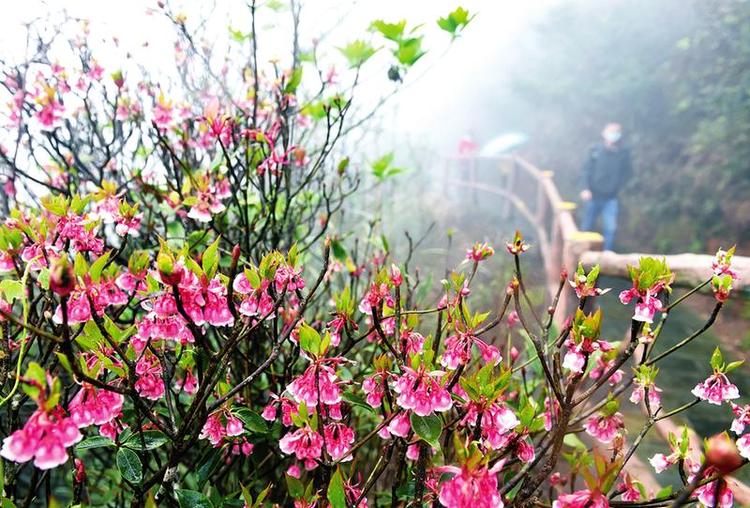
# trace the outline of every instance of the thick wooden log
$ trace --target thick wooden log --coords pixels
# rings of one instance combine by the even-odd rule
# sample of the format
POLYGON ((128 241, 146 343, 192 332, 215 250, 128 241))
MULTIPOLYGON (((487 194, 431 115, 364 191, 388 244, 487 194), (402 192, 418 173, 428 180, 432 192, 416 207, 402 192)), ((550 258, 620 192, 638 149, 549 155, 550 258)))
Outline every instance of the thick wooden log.
MULTIPOLYGON (((629 253, 625 254, 608 251, 589 251, 582 253, 580 260, 587 268, 597 264, 601 267, 601 274, 628 278, 627 265, 638 265, 640 258, 646 256, 665 258, 670 268, 675 274, 675 285, 693 287, 705 282, 711 275, 713 256, 709 255, 689 253, 661 256, 655 254, 629 253)), ((750 282, 750 257, 734 256, 732 266, 741 279, 735 282, 734 289, 745 288, 750 282)))

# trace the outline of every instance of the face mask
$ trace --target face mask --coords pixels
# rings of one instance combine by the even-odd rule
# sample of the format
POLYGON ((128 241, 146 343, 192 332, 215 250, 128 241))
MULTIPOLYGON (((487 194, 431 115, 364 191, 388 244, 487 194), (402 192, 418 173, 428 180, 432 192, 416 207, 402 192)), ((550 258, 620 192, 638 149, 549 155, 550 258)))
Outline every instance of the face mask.
POLYGON ((612 143, 616 143, 620 140, 621 136, 621 132, 617 131, 608 131, 604 133, 604 139, 609 142, 612 143))

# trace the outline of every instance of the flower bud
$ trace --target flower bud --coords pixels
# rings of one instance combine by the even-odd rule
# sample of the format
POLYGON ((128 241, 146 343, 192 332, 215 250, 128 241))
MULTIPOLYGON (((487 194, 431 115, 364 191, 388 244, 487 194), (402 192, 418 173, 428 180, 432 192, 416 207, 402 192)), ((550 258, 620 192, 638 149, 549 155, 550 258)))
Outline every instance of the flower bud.
POLYGON ((68 296, 75 288, 76 284, 76 277, 72 267, 68 260, 67 255, 63 255, 54 263, 50 271, 49 282, 49 288, 56 294, 62 297, 68 296))
POLYGON ((715 468, 722 474, 727 474, 733 472, 741 466, 743 461, 734 442, 725 431, 706 440, 706 464, 715 468))
POLYGON ((157 257, 157 268, 161 278, 164 283, 171 286, 178 284, 180 282, 182 274, 182 270, 179 266, 175 266, 175 264, 173 256, 163 251, 160 251, 157 257))

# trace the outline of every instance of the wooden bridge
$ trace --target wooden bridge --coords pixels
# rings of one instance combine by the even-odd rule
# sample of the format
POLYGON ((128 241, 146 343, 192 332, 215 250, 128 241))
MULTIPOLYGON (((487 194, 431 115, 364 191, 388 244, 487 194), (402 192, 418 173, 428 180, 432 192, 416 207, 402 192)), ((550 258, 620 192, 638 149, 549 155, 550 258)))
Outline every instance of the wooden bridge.
MULTIPOLYGON (((711 277, 713 254, 697 254, 689 253, 663 256, 658 254, 602 252, 603 238, 599 233, 579 230, 574 217, 576 204, 563 199, 554 181, 552 172, 540 169, 520 156, 511 155, 487 158, 472 157, 452 159, 465 167, 464 180, 451 183, 504 198, 502 214, 508 219, 512 208, 534 227, 534 236, 543 260, 547 293, 550 299, 557 293, 561 271, 565 268, 572 275, 581 261, 587 268, 599 264, 603 275, 628 278, 627 264, 637 265, 640 257, 647 256, 664 257, 675 275, 675 286, 695 287, 711 277), (479 163, 493 174, 488 183, 477 177, 479 163)), ((650 467, 633 455, 626 468, 649 489, 658 490, 659 485, 650 467)), ((733 284, 735 292, 750 285, 750 257, 733 256, 733 267, 741 278, 733 284)), ((561 293, 556 320, 559 328, 578 302, 573 292, 567 289, 561 293)), ((729 479, 736 499, 742 505, 750 505, 750 487, 734 479, 729 479)), ((679 433, 677 426, 669 419, 657 421, 654 426, 666 442, 669 432, 679 433)), ((702 449, 701 438, 690 429, 691 447, 696 459, 702 449)))
MULTIPOLYGON (((574 217, 576 203, 564 200, 554 182, 553 173, 539 168, 519 156, 510 155, 487 158, 479 157, 452 159, 467 162, 467 179, 451 183, 505 198, 503 215, 507 218, 512 207, 531 224, 544 263, 547 291, 552 297, 558 289, 560 272, 565 269, 572 274, 580 261, 588 268, 599 263, 602 275, 627 277, 627 264, 637 264, 639 258, 645 256, 664 257, 676 276, 674 285, 692 288, 710 278, 713 254, 695 254, 691 253, 668 255, 641 253, 616 253, 602 250, 603 238, 598 232, 580 231, 574 217), (497 169, 497 178, 490 184, 477 179, 477 167, 479 162, 497 169)), ((733 267, 741 277, 734 285, 734 290, 745 288, 750 282, 750 257, 733 256, 733 267)), ((558 319, 564 319, 574 304, 571 291, 565 291, 561 296, 558 319)))

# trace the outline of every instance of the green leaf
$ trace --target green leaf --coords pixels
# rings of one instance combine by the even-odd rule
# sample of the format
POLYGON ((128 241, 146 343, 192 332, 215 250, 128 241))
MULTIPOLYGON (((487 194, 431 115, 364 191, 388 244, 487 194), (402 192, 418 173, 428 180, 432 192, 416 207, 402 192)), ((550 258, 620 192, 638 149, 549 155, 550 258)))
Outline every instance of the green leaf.
POLYGON ((563 443, 568 446, 582 451, 587 449, 587 446, 578 438, 576 434, 571 433, 565 435, 563 439, 563 443))
POLYGON ((141 482, 143 477, 142 470, 142 464, 137 454, 133 451, 127 448, 120 448, 116 455, 116 464, 123 478, 129 482, 137 484, 141 482))
POLYGON ((356 40, 351 42, 342 48, 338 48, 341 53, 345 56, 351 68, 355 68, 360 66, 377 52, 377 49, 373 48, 370 44, 362 40, 356 40))
POLYGON ((236 416, 240 419, 249 430, 256 433, 268 433, 268 427, 266 421, 257 413, 247 408, 241 408, 235 412, 236 416))
POLYGON ((300 328, 299 333, 299 339, 300 347, 305 351, 314 355, 320 355, 320 348, 321 338, 318 332, 307 324, 303 324, 300 328))
POLYGON ((14 300, 19 299, 23 299, 25 294, 24 287, 23 283, 19 280, 13 280, 8 279, 0 281, 0 291, 4 296, 5 300, 9 303, 13 303, 14 300))
POLYGON ((287 82, 285 88, 285 92, 290 94, 294 94, 301 82, 303 70, 302 67, 297 67, 292 73, 287 82))
POLYGON ((333 240, 331 243, 332 252, 334 256, 334 258, 340 261, 344 261, 347 259, 348 255, 345 249, 339 240, 333 240))
POLYGON ((657 492, 656 499, 659 499, 667 497, 671 495, 672 493, 672 486, 670 485, 657 492))
POLYGON ((176 489, 175 493, 177 497, 180 508, 214 508, 207 496, 200 492, 191 490, 176 489))
POLYGON ((427 416, 421 416, 411 413, 410 420, 412 428, 419 437, 434 447, 439 448, 439 441, 438 441, 443 429, 443 422, 441 417, 433 413, 427 416))
POLYGON ((474 16, 469 17, 469 12, 465 9, 459 6, 459 7, 447 15, 446 17, 438 19, 437 23, 440 28, 450 33, 454 38, 458 36, 459 31, 463 30, 473 18, 474 16))
POLYGON ((220 238, 217 238, 204 252, 202 258, 202 267, 208 279, 212 279, 218 268, 219 262, 219 257, 218 250, 220 238))
POLYGON ((116 444, 111 439, 103 436, 92 436, 83 440, 75 445, 75 450, 78 451, 86 450, 105 447, 113 446, 116 444))
POLYGON ((402 38, 406 24, 406 20, 402 20, 397 23, 389 23, 382 20, 376 20, 371 23, 370 29, 380 32, 387 39, 398 42, 402 38))
POLYGON ((291 476, 287 474, 285 476, 288 490, 289 494, 292 498, 297 499, 303 496, 304 492, 304 487, 300 480, 291 476))
POLYGON ((90 269, 88 264, 84 256, 79 252, 75 255, 74 266, 74 272, 77 277, 82 277, 89 273, 90 269))
POLYGON ((160 447, 170 441, 169 438, 159 430, 147 430, 140 433, 134 433, 125 443, 126 446, 135 450, 152 450, 160 447))
POLYGON ((329 483, 327 494, 327 498, 330 503, 332 508, 347 508, 343 479, 339 467, 336 471, 333 475, 329 483))
POLYGON ((421 45, 422 41, 422 37, 412 38, 400 42, 398 48, 395 52, 395 55, 400 63, 407 66, 410 66, 417 62, 426 52, 422 50, 421 45))
POLYGON ((95 262, 91 264, 90 268, 89 273, 93 282, 98 283, 101 277, 101 274, 110 257, 111 251, 108 251, 98 258, 95 262))
POLYGON ((200 465, 197 470, 197 475, 198 485, 202 488, 210 476, 210 475, 214 473, 218 467, 222 462, 222 453, 220 449, 216 449, 211 453, 208 456, 200 465))
POLYGON ((724 363, 723 356, 719 348, 716 347, 712 355, 710 360, 710 364, 713 369, 718 370, 722 367, 724 363))

